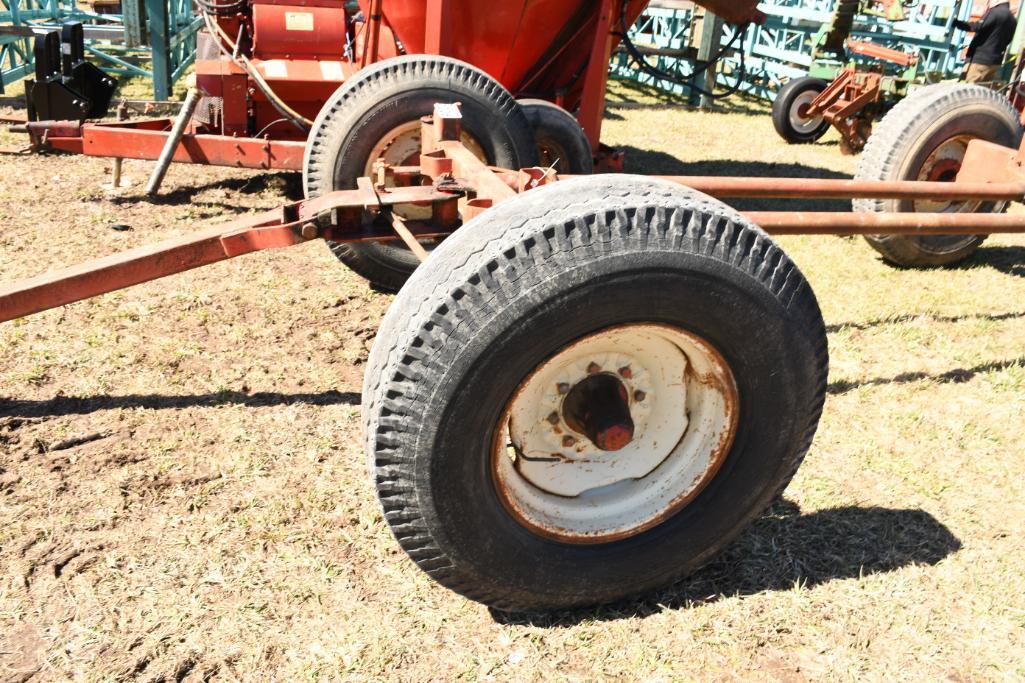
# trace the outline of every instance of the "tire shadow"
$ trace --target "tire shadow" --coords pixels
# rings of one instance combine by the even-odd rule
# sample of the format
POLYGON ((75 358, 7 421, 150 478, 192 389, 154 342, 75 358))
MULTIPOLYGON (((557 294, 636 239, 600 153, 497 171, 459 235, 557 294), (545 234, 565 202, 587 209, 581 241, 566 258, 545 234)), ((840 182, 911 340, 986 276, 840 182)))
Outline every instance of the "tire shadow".
POLYGON ((796 585, 808 588, 828 582, 890 572, 912 565, 934 565, 961 548, 962 544, 949 529, 924 510, 872 507, 841 507, 803 514, 795 503, 781 499, 724 551, 703 568, 682 582, 639 600, 604 607, 564 611, 547 614, 510 614, 492 610, 492 618, 499 623, 548 627, 572 626, 584 621, 606 621, 649 616, 667 610, 683 609, 715 602, 725 597, 744 596, 791 589, 796 585))
POLYGON ((905 384, 923 381, 931 381, 943 384, 956 384, 968 382, 979 375, 1006 370, 1012 368, 1025 366, 1025 356, 1007 360, 987 362, 968 368, 956 368, 940 373, 912 372, 901 373, 892 377, 881 377, 858 380, 839 380, 829 383, 827 387, 827 393, 831 395, 841 395, 862 387, 881 386, 896 384, 905 384))
POLYGON ((964 261, 951 267, 958 270, 970 270, 985 267, 993 268, 1001 273, 1017 277, 1025 277, 1025 247, 1017 246, 987 246, 983 244, 977 251, 964 261))
POLYGON ((329 391, 317 393, 295 393, 261 392, 247 393, 235 391, 224 391, 214 393, 191 395, 134 394, 118 396, 99 395, 79 397, 71 396, 60 396, 47 400, 17 400, 0 397, 0 418, 23 418, 54 417, 89 414, 103 410, 140 408, 154 410, 233 405, 249 407, 268 407, 300 404, 314 406, 343 405, 360 406, 361 396, 358 392, 329 391))

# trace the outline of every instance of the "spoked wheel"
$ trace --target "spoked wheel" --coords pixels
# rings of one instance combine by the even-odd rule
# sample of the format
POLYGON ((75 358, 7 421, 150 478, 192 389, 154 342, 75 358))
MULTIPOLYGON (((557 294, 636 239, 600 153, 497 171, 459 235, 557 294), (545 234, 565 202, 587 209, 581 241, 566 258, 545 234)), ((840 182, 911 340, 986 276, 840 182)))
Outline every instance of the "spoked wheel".
POLYGON ((791 80, 781 89, 773 103, 772 110, 773 123, 778 134, 789 143, 796 144, 812 143, 822 138, 830 128, 830 124, 821 116, 811 116, 808 112, 809 107, 828 85, 827 81, 812 77, 803 77, 791 80))
POLYGON ((363 411, 370 467, 388 523, 408 555, 439 582, 467 596, 504 610, 546 609, 605 602, 649 591, 695 570, 738 535, 788 483, 810 443, 823 403, 827 362, 825 331, 816 301, 804 277, 769 237, 723 204, 677 185, 618 174, 571 179, 532 191, 493 208, 444 241, 396 299, 382 325, 366 373, 363 411))
MULTIPOLYGON (((385 60, 361 71, 339 88, 317 116, 307 144, 304 165, 304 184, 307 197, 355 187, 359 177, 368 175, 379 157, 396 164, 419 164, 420 118, 431 114, 436 102, 461 102, 462 108, 463 142, 489 164, 513 169, 535 165, 537 155, 530 126, 516 101, 502 86, 477 68, 458 60, 438 56, 416 55, 385 60)), ((397 239, 394 243, 330 244, 336 257, 381 290, 397 291, 420 263, 413 253, 397 239)), ((409 218, 420 218, 424 208, 400 206, 397 213, 409 218)))
MULTIPOLYGON (((955 182, 970 141, 980 139, 1011 147, 1018 147, 1022 134, 1017 114, 1006 99, 990 89, 974 85, 956 84, 941 84, 923 88, 901 101, 883 119, 870 139, 859 162, 856 178, 875 180, 924 180, 940 182, 955 182)), ((892 263, 904 266, 940 266, 955 263, 969 257, 987 237, 983 235, 938 235, 920 236, 882 235, 865 237, 870 245, 892 263)), ((918 200, 854 200, 854 209, 859 212, 902 212, 987 213, 1004 211, 1007 203, 971 201, 961 202, 918 200)))

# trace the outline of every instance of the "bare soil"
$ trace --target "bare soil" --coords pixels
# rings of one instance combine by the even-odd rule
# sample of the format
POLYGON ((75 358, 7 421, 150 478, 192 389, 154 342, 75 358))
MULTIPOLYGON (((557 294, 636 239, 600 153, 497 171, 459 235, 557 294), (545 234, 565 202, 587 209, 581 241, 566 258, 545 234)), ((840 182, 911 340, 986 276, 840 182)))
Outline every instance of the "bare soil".
MULTIPOLYGON (((361 379, 367 353, 389 300, 339 265, 322 243, 256 254, 0 325, 0 680, 499 679, 1013 680, 1025 677, 1025 462, 1021 427, 1025 401, 1025 239, 996 236, 964 266, 931 272, 885 266, 861 240, 825 237, 783 240, 817 290, 829 327, 833 361, 828 402, 817 442, 785 496, 724 555, 688 581, 636 602, 577 612, 514 617, 492 613, 433 584, 402 555, 382 520, 365 471, 358 427, 361 379)), ((140 196, 151 164, 126 161, 127 190, 106 191, 111 161, 90 158, 0 156, 0 282, 177 235, 300 197, 296 175, 174 165, 157 202, 140 196)), ((608 113, 607 142, 627 148, 631 172, 840 176, 854 170, 831 136, 817 146, 789 147, 776 138, 764 108, 747 104, 732 113, 702 113, 656 105, 620 85, 608 113)))

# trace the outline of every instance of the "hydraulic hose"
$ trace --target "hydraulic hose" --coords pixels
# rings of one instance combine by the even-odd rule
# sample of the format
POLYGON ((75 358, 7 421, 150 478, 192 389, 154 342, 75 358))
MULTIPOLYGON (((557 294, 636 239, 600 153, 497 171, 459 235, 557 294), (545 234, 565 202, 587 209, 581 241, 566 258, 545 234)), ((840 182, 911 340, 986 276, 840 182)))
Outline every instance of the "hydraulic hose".
POLYGON ((707 62, 696 62, 693 73, 684 78, 652 65, 645 58, 641 51, 628 36, 629 28, 626 12, 627 6, 625 2, 620 17, 620 37, 624 48, 637 67, 654 78, 679 85, 714 100, 727 98, 740 91, 747 75, 746 56, 741 45, 739 69, 736 75, 736 83, 725 91, 716 94, 697 85, 695 81, 699 74, 707 71, 729 51, 734 48, 747 31, 748 25, 737 27, 733 35, 726 45, 721 47, 715 56, 707 62))

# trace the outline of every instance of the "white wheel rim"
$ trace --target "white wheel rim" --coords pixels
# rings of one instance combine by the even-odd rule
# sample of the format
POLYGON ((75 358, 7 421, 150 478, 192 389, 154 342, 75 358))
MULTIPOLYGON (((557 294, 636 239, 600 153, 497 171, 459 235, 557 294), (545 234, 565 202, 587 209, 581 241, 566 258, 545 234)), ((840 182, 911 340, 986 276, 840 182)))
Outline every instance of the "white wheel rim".
POLYGON ((682 509, 713 479, 732 444, 738 416, 737 388, 731 371, 720 354, 701 338, 675 327, 652 324, 633 324, 604 329, 565 347, 537 368, 518 388, 501 418, 492 454, 492 472, 499 496, 508 511, 519 523, 538 534, 569 543, 603 543, 631 536, 653 527, 682 509), (595 375, 615 378, 625 390, 634 427, 632 440, 618 451, 601 450, 566 418, 566 398, 580 383, 595 375))
POLYGON ((799 134, 810 134, 815 132, 823 123, 823 116, 811 117, 802 116, 800 113, 802 109, 808 106, 817 98, 819 93, 812 91, 805 91, 797 96, 792 103, 789 112, 789 121, 792 128, 799 134))

